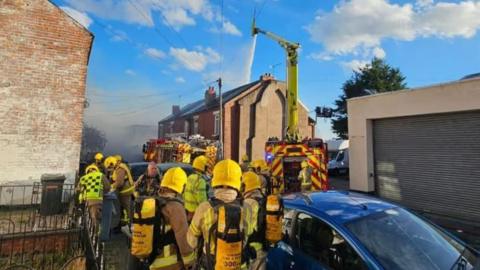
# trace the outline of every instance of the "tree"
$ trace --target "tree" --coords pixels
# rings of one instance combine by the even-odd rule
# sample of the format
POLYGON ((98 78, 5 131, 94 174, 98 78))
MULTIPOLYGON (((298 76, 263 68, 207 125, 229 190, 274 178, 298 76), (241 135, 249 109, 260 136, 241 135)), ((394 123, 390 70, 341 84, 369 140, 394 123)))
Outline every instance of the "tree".
POLYGON ((334 110, 335 115, 331 122, 333 131, 337 134, 339 138, 348 139, 348 126, 347 103, 347 99, 362 96, 385 92, 400 90, 406 88, 405 79, 398 68, 393 68, 386 63, 383 59, 374 58, 371 63, 362 68, 358 71, 354 71, 352 77, 345 82, 342 87, 343 93, 335 102, 336 107, 334 110))
POLYGON ((84 124, 82 134, 81 157, 81 161, 87 161, 91 159, 95 152, 101 152, 104 148, 107 142, 105 134, 101 131, 97 129, 86 124, 84 124))

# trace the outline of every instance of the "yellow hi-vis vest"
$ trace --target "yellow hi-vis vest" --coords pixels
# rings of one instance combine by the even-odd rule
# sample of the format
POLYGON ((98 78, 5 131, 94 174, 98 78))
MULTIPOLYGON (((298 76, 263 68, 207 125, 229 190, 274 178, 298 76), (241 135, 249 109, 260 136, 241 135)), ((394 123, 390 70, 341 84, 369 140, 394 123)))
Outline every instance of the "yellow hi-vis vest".
POLYGON ((134 191, 134 183, 133 178, 129 169, 126 164, 122 163, 120 163, 116 169, 114 171, 112 175, 112 179, 114 183, 117 182, 118 178, 118 170, 119 168, 123 169, 126 173, 125 174, 125 181, 123 186, 121 187, 117 187, 115 188, 120 189, 119 192, 121 195, 125 195, 132 194, 134 191))
POLYGON ((183 196, 185 208, 188 211, 194 213, 201 202, 207 201, 207 189, 206 182, 202 175, 198 173, 193 173, 188 177, 183 196))
POLYGON ((103 174, 100 172, 92 172, 80 178, 80 184, 82 188, 83 192, 83 199, 88 200, 103 200, 103 174))

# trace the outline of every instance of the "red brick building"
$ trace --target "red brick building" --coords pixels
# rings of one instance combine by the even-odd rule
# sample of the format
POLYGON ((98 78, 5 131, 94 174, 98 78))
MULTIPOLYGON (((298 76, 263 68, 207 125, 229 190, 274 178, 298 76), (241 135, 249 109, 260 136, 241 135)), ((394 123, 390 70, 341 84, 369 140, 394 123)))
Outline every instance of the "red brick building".
MULTIPOLYGON (((254 159, 263 158, 264 145, 269 137, 283 137, 286 126, 286 82, 275 80, 271 75, 264 75, 258 80, 223 93, 224 123, 224 143, 225 157, 237 160, 245 153, 254 159)), ((219 104, 219 97, 212 95, 212 90, 205 92, 205 98, 182 107, 172 106, 172 114, 158 122, 159 128, 158 134, 159 138, 165 137, 188 136, 195 134, 199 134, 209 139, 218 139, 220 129, 219 104)), ((299 112, 299 132, 304 137, 314 137, 315 125, 313 119, 308 117, 308 110, 300 101, 299 112)))
POLYGON ((78 169, 83 121, 87 68, 93 37, 89 31, 48 0, 1 0, 0 5, 0 117, 1 123, 0 128, 0 163, 3 167, 0 171, 0 182, 13 181, 27 181, 38 180, 43 173, 64 173, 70 181, 78 169))

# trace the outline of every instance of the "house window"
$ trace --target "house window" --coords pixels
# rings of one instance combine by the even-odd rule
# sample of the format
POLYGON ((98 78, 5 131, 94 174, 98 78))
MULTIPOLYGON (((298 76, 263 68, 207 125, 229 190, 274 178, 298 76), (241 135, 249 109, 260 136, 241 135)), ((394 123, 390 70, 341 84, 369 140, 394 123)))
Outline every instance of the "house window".
POLYGON ((171 121, 170 124, 170 133, 171 135, 174 131, 173 132, 174 125, 174 121, 171 121))
POLYGON ((164 128, 163 124, 159 124, 158 137, 160 138, 164 137, 164 128))
POLYGON ((213 113, 214 115, 214 134, 212 135, 219 135, 220 127, 220 116, 218 111, 217 111, 213 113))
POLYGON ((184 132, 187 137, 189 133, 189 121, 187 120, 185 120, 184 125, 184 132))
POLYGON ((199 118, 198 116, 194 116, 193 119, 194 123, 193 128, 193 134, 199 134, 199 125, 198 127, 199 118))

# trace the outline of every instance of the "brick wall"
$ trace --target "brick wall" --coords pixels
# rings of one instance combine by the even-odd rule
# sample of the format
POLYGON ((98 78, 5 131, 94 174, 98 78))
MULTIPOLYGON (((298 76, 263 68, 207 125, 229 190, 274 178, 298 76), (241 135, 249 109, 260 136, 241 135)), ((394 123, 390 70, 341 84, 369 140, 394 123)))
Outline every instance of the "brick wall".
POLYGON ((0 182, 39 179, 42 173, 65 173, 71 180, 79 164, 85 86, 88 60, 93 36, 85 29, 48 0, 1 0, 0 5, 0 118, 0 163, 3 167, 0 171, 0 182))
POLYGON ((213 111, 204 111, 206 112, 202 112, 197 116, 199 116, 198 123, 199 134, 203 136, 208 139, 212 139, 214 134, 214 116, 213 111))

